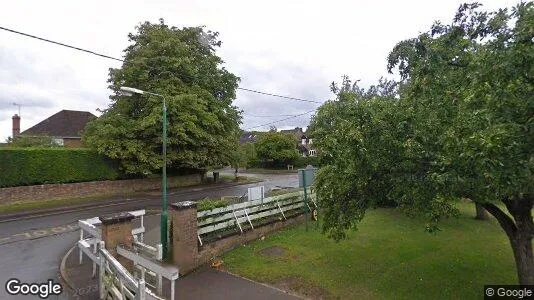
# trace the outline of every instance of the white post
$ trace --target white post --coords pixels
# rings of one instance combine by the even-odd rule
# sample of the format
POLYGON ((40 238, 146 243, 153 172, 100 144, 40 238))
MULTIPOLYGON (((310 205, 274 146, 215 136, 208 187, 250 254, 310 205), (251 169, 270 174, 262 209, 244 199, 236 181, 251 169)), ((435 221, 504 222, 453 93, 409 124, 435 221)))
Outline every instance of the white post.
MULTIPOLYGON (((144 243, 144 232, 141 232, 140 237, 140 241, 144 243)), ((141 215, 141 227, 144 228, 144 217, 145 216, 141 215)))
POLYGON ((143 280, 139 280, 138 282, 138 286, 139 290, 136 296, 136 299, 141 300, 145 300, 146 298, 146 292, 145 281, 143 280))
POLYGON ((105 299, 105 287, 104 283, 105 271, 106 266, 105 265, 105 260, 103 255, 100 255, 99 260, 100 260, 99 277, 99 287, 100 299, 105 299))
POLYGON ((163 251, 162 244, 158 244, 157 247, 157 258, 155 259, 159 260, 162 260, 163 256, 163 251))
MULTIPOLYGON (((79 264, 82 264, 83 257, 83 253, 81 248, 79 248, 79 264)), ((80 241, 83 240, 83 230, 84 229, 80 228, 80 241)))
POLYGON ((162 295, 162 276, 161 274, 157 274, 157 291, 158 295, 162 295))
POLYGON ((175 282, 177 281, 173 280, 171 282, 171 299, 174 300, 175 298, 175 282))
MULTIPOLYGON (((93 265, 92 276, 94 279, 96 276, 96 261, 93 261, 93 265)), ((93 252, 95 255, 96 257, 97 253, 97 244, 96 241, 93 245, 93 252)))

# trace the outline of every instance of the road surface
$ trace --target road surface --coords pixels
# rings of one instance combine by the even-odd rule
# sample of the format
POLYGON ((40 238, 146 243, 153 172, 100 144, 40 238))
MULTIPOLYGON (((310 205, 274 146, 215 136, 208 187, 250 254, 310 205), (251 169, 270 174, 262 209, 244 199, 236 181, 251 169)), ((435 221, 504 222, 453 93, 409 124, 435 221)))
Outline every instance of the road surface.
MULTIPOLYGON (((73 246, 80 235, 76 225, 78 220, 117 212, 144 209, 159 209, 161 197, 152 195, 134 203, 130 203, 119 206, 98 207, 41 217, 18 219, 0 223, 0 290, 0 299, 39 299, 35 296, 10 296, 5 289, 6 282, 11 278, 16 278, 25 283, 41 283, 51 279, 58 282, 59 267, 62 256, 73 246)), ((234 196, 246 194, 248 187, 263 185, 268 190, 275 187, 294 187, 298 186, 297 174, 270 175, 266 174, 246 174, 264 180, 264 182, 237 186, 215 190, 208 190, 194 189, 185 195, 179 192, 169 192, 169 203, 190 200, 197 200, 207 197, 234 196)), ((49 299, 65 299, 65 297, 58 297, 54 296, 49 299)))

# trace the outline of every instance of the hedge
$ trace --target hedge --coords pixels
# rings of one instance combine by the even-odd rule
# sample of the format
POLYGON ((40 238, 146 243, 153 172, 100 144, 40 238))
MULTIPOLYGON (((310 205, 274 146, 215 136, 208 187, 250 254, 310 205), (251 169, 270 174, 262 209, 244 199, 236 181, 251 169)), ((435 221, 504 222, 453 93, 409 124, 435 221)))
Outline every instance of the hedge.
POLYGON ((49 148, 5 148, 0 150, 0 187, 6 187, 41 184, 52 183, 65 183, 104 180, 112 180, 120 178, 121 174, 118 163, 104 157, 89 149, 49 148))

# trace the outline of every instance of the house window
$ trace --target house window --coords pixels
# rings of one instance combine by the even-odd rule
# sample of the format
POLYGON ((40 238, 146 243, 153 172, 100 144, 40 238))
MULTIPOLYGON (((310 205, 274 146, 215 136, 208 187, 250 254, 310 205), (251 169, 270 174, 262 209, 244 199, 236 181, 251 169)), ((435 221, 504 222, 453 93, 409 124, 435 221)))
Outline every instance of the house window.
POLYGON ((64 140, 61 138, 54 138, 53 137, 52 142, 55 144, 59 146, 64 146, 64 140))
POLYGON ((316 150, 312 150, 314 149, 310 150, 309 151, 309 156, 315 156, 316 154, 316 150))

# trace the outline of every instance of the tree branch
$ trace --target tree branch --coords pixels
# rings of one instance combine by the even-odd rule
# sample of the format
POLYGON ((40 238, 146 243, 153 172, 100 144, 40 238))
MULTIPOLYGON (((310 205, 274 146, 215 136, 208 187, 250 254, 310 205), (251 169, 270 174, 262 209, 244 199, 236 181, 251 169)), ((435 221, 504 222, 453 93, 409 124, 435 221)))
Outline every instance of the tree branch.
POLYGON ((483 207, 498 220, 499 223, 508 236, 510 237, 514 236, 517 230, 517 228, 513 220, 505 213, 498 207, 493 204, 489 203, 481 203, 479 204, 483 207))

